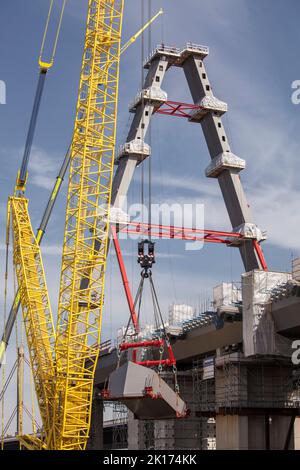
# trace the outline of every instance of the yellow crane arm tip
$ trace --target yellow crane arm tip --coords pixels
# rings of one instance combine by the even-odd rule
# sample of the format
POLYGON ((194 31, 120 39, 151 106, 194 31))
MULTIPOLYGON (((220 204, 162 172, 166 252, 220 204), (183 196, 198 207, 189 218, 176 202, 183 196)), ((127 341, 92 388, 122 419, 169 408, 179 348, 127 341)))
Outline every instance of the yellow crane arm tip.
POLYGON ((52 67, 54 63, 52 59, 51 62, 45 62, 40 59, 42 58, 39 58, 39 65, 40 69, 44 69, 48 70, 52 67))

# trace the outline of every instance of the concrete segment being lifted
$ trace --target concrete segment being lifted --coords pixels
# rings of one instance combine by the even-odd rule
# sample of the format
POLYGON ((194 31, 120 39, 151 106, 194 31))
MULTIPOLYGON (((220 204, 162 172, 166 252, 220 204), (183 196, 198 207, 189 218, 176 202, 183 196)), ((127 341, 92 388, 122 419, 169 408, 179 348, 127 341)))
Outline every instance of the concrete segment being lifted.
POLYGON ((185 403, 173 389, 152 369, 147 368, 129 361, 117 369, 110 375, 108 389, 108 400, 116 400, 127 406, 129 410, 133 412, 136 418, 141 419, 171 419, 183 417, 187 416, 187 407, 185 403))

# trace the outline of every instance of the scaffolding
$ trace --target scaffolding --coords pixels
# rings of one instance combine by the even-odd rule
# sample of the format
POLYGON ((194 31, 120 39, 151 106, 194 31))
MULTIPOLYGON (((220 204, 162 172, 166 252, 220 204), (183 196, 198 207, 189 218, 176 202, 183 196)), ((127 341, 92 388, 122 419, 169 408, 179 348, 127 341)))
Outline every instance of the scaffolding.
POLYGON ((127 431, 128 410, 127 410, 126 406, 118 402, 112 402, 113 412, 112 440, 113 444, 113 449, 117 450, 118 449, 127 449, 128 444, 127 431))
MULTIPOLYGON (((157 420, 151 423, 144 422, 144 440, 145 446, 150 444, 150 448, 158 450, 174 449, 191 450, 199 450, 208 447, 203 442, 203 435, 208 433, 204 428, 204 424, 208 421, 196 416, 196 409, 194 397, 194 393, 193 370, 182 370, 177 372, 177 377, 181 395, 188 404, 189 411, 189 415, 183 419, 161 420, 157 420)), ((164 380, 168 382, 172 381, 172 374, 164 373, 164 380)))
POLYGON ((193 381, 193 398, 194 414, 200 419, 200 433, 199 437, 200 443, 200 449, 205 450, 216 450, 216 424, 214 416, 215 408, 215 390, 214 367, 214 361, 212 367, 210 364, 211 358, 199 359, 193 361, 192 377, 193 381))
POLYGON ((195 407, 202 412, 213 412, 215 409, 215 382, 214 365, 213 368, 213 373, 207 377, 205 374, 205 365, 203 357, 202 359, 193 360, 193 366, 192 375, 193 379, 194 399, 195 407))
POLYGON ((115 401, 110 401, 104 400, 103 403, 104 408, 103 435, 103 450, 109 450, 113 449, 116 450, 128 449, 128 410, 125 405, 119 402, 115 401))
MULTIPOLYGON (((259 419, 277 420, 280 415, 289 416, 298 415, 300 407, 300 390, 299 369, 295 370, 294 366, 283 358, 245 358, 241 352, 237 351, 224 354, 223 350, 219 350, 216 355, 203 356, 193 360, 186 370, 176 371, 181 395, 188 405, 189 411, 189 416, 182 419, 156 420, 140 420, 134 419, 134 415, 118 402, 107 402, 105 406, 110 406, 112 410, 112 420, 105 425, 110 428, 111 440, 113 449, 168 450, 180 449, 185 450, 216 450, 216 421, 220 415, 230 415, 253 416, 252 421, 257 416, 265 416, 259 419)), ((163 379, 170 384, 174 378, 171 372, 162 372, 163 379)))
POLYGON ((300 409, 300 389, 299 384, 295 377, 295 372, 292 364, 284 360, 262 358, 249 360, 244 358, 240 353, 233 353, 225 356, 214 358, 213 372, 211 376, 205 376, 204 358, 194 361, 193 368, 193 374, 195 397, 198 409, 197 415, 213 415, 217 413, 228 414, 238 414, 243 413, 247 410, 259 412, 266 409, 273 410, 275 414, 286 409, 300 409))

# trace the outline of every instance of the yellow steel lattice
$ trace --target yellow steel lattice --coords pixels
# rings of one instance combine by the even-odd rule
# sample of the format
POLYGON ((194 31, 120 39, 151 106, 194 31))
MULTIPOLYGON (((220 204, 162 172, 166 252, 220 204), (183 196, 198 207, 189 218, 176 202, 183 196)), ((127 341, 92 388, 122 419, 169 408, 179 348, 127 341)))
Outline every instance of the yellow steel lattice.
POLYGON ((52 426, 53 418, 55 372, 53 362, 55 338, 51 309, 40 250, 33 232, 28 212, 28 200, 21 197, 13 197, 8 200, 11 207, 14 244, 13 242, 13 256, 20 292, 20 297, 31 363, 39 406, 41 416, 45 433, 49 432, 52 426))
POLYGON ((24 198, 10 198, 14 239, 14 259, 20 291, 20 295, 35 384, 45 434, 41 439, 25 436, 20 440, 28 448, 67 449, 80 450, 85 448, 89 433, 94 372, 97 361, 100 338, 108 238, 108 225, 115 151, 121 32, 124 0, 89 0, 87 25, 73 139, 71 149, 70 175, 67 203, 56 338, 54 334, 51 311, 40 250, 32 229, 28 213, 28 201, 24 198))
POLYGON ((76 115, 72 145, 68 194, 59 301, 56 350, 57 378, 56 403, 56 419, 54 432, 57 449, 84 449, 87 442, 90 420, 94 372, 98 356, 97 347, 92 345, 99 344, 104 290, 104 281, 108 240, 108 223, 115 150, 121 31, 123 12, 123 0, 90 0, 76 115))

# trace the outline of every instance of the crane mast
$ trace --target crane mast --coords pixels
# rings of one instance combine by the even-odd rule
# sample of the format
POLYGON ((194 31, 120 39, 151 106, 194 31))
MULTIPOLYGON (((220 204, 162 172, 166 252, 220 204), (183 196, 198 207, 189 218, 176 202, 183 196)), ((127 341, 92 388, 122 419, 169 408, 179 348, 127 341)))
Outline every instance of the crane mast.
MULTIPOLYGON (((32 229, 28 212, 28 201, 23 197, 10 197, 14 243, 14 257, 27 338, 40 410, 43 421, 45 436, 42 448, 80 450, 85 448, 89 433, 94 372, 98 357, 100 339, 109 228, 109 217, 115 152, 121 32, 123 15, 124 0, 89 0, 86 31, 73 137, 70 154, 70 168, 61 274, 57 325, 55 338, 50 305, 40 250, 32 229)), ((33 440, 29 448, 39 447, 40 443, 33 440)))
POLYGON ((85 447, 89 430, 94 370, 97 362, 100 338, 109 225, 108 225, 115 151, 121 32, 124 0, 90 0, 75 123, 71 152, 70 171, 62 262, 57 328, 56 357, 58 375, 57 390, 58 421, 56 431, 57 448, 65 448, 80 449, 85 447), (100 249, 96 251, 95 246, 100 241, 100 249))

